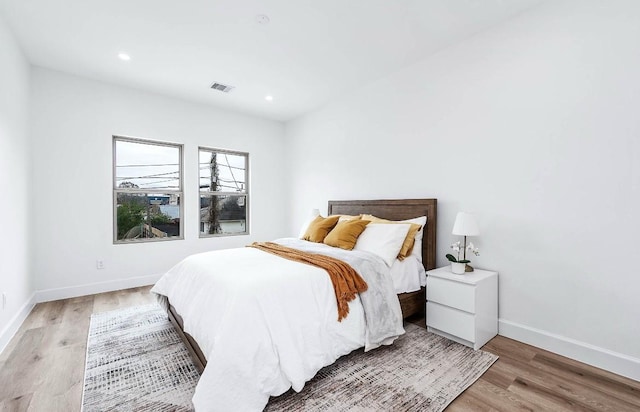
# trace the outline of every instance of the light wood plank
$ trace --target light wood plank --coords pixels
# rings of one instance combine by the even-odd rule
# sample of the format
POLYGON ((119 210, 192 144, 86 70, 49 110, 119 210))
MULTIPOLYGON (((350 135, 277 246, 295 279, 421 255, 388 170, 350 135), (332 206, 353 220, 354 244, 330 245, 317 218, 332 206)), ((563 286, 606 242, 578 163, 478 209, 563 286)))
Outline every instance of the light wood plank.
POLYGON ((65 333, 59 329, 50 331, 52 337, 47 345, 43 345, 41 350, 44 356, 40 367, 49 372, 40 376, 39 389, 35 393, 35 398, 39 399, 44 396, 53 398, 65 395, 72 387, 83 384, 86 353, 86 342, 70 345, 61 345, 59 339, 53 338, 65 333))
POLYGON ((541 351, 534 358, 530 364, 535 367, 566 380, 578 382, 582 385, 604 392, 611 396, 618 398, 636 406, 640 411, 640 388, 637 382, 632 380, 592 366, 545 351, 541 351))
POLYGON ((27 411, 31 412, 54 411, 80 411, 81 409, 83 382, 75 384, 62 393, 52 394, 47 391, 39 391, 34 393, 27 411))
POLYGON ((96 295, 94 299, 94 313, 99 313, 114 310, 119 308, 119 297, 118 299, 119 292, 115 291, 116 292, 109 292, 96 295))
POLYGON ((447 412, 494 412, 499 410, 489 405, 467 390, 463 395, 455 399, 446 409, 447 412))
POLYGON ((481 378, 486 381, 500 388, 507 390, 512 383, 517 379, 517 375, 504 370, 499 368, 489 368, 482 376, 481 378))
POLYGON ((587 411, 592 410, 561 395, 546 387, 519 377, 515 379, 513 384, 509 387, 508 391, 515 394, 532 403, 541 406, 543 410, 556 411, 560 412, 565 411, 587 411))
POLYGON ((40 349, 45 335, 45 328, 36 328, 25 331, 22 335, 16 347, 0 369, 0 400, 4 401, 34 392, 33 387, 39 385, 42 375, 46 374, 48 371, 42 368, 43 360, 43 355, 40 349))
POLYGON ((477 398, 482 402, 499 411, 522 411, 531 412, 544 410, 541 405, 535 404, 523 399, 517 394, 511 392, 498 387, 490 383, 480 379, 467 389, 465 392, 477 398))
POLYGON ((49 302, 36 304, 36 305, 25 321, 22 326, 25 330, 42 327, 55 324, 60 324, 62 321, 62 314, 67 303, 67 300, 58 300, 49 302))
POLYGON ((485 345, 481 349, 498 355, 502 357, 508 357, 520 361, 531 361, 535 357, 539 350, 539 349, 529 345, 498 335, 491 340, 485 345))
POLYGON ((26 411, 29 409, 33 394, 28 394, 0 401, 0 412, 21 412, 26 411))
POLYGON ((596 389, 587 387, 575 381, 567 380, 541 370, 532 366, 528 363, 518 362, 506 357, 497 367, 504 368, 512 373, 517 374, 521 382, 528 382, 533 387, 535 387, 534 391, 541 392, 543 387, 545 391, 561 397, 571 404, 579 405, 583 408, 598 411, 620 412, 627 411, 638 411, 635 406, 596 389))
POLYGON ((47 325, 58 324, 62 322, 62 314, 66 301, 62 300, 36 304, 19 329, 4 350, 0 354, 0 361, 5 361, 18 345, 25 331, 36 328, 39 328, 47 325))

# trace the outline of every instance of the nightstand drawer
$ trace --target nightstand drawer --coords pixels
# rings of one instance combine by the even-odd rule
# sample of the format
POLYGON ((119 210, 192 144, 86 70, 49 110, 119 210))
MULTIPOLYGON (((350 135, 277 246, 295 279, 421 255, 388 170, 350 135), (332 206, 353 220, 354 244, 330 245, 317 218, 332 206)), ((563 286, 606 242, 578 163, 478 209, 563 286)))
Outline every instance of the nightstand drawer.
POLYGON ((471 314, 432 302, 427 302, 426 309, 426 322, 427 326, 431 327, 461 338, 470 342, 475 342, 475 316, 471 314))
POLYGON ((427 280, 426 292, 427 300, 435 302, 471 313, 475 313, 476 302, 475 299, 475 286, 457 282, 428 275, 427 280))

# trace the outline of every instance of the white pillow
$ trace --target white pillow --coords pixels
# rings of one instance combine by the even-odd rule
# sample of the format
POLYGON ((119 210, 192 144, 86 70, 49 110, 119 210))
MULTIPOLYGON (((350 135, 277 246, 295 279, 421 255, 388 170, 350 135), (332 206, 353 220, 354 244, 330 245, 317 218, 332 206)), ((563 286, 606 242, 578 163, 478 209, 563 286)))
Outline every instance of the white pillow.
POLYGON ((410 224, 383 224, 369 223, 358 239, 354 247, 354 250, 366 251, 377 255, 381 257, 389 267, 393 264, 404 242, 404 240, 410 228, 410 224))
POLYGON ((301 239, 303 238, 310 224, 319 214, 315 214, 311 213, 305 220, 301 228, 299 233, 298 238, 301 239))
POLYGON ((427 217, 425 216, 415 218, 401 221, 401 222, 406 223, 412 223, 421 225, 421 229, 416 233, 414 246, 412 250, 411 255, 416 256, 421 263, 422 261, 422 243, 424 232, 427 222, 427 217))

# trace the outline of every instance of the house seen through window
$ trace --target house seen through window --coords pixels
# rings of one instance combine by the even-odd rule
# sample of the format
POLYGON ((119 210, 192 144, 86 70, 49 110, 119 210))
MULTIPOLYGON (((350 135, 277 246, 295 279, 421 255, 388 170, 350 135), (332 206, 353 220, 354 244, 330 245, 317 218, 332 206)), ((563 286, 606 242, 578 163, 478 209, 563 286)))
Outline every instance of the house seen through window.
POLYGON ((183 228, 181 223, 183 214, 182 196, 182 145, 114 136, 113 146, 114 166, 114 242, 119 243, 179 239, 183 238, 183 228))
POLYGON ((200 217, 199 221, 201 237, 227 235, 248 234, 248 209, 249 205, 248 184, 248 153, 200 147, 199 152, 199 179, 200 201, 200 217))

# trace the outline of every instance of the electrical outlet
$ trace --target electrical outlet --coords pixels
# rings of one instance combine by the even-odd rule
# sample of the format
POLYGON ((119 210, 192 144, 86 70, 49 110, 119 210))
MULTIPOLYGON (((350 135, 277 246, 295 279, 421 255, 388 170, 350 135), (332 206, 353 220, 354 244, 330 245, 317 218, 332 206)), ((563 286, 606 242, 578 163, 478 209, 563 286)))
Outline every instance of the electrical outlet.
POLYGON ((102 260, 97 260, 96 263, 96 267, 98 270, 103 269, 104 269, 104 261, 102 260))

